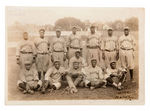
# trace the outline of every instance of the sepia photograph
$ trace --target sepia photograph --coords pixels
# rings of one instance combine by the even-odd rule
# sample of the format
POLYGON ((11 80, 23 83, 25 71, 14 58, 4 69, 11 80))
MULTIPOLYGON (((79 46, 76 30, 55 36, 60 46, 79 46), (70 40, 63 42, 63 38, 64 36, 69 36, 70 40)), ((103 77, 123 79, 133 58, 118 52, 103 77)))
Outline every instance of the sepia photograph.
POLYGON ((6 104, 144 104, 144 91, 145 83, 144 79, 145 75, 144 70, 144 24, 145 26, 144 17, 144 8, 115 8, 107 7, 103 8, 99 7, 34 7, 9 6, 5 7, 6 45, 6 73, 5 92, 6 104))

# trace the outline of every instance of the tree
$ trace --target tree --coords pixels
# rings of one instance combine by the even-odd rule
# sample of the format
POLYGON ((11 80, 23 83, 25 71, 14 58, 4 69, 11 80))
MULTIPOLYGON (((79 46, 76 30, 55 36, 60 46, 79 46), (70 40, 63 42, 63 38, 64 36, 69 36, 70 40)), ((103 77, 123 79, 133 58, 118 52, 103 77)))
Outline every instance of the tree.
POLYGON ((138 29, 138 18, 137 17, 133 17, 131 18, 130 18, 126 20, 125 21, 125 25, 127 26, 132 30, 137 31, 138 29))
POLYGON ((71 17, 67 17, 59 19, 55 22, 55 28, 60 27, 64 30, 68 30, 66 31, 71 30, 72 26, 74 26, 74 25, 82 29, 83 31, 85 28, 85 24, 81 21, 78 19, 71 17))

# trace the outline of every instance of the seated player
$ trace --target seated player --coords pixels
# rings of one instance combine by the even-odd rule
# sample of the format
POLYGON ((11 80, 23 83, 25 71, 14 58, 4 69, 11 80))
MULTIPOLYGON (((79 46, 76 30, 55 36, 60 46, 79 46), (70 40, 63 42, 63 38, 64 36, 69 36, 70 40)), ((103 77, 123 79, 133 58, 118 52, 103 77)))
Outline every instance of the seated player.
POLYGON ((97 59, 93 58, 91 60, 91 65, 85 68, 84 72, 85 76, 84 80, 85 86, 86 87, 88 87, 92 90, 96 88, 99 88, 105 85, 105 83, 103 73, 101 68, 97 66, 97 59))
POLYGON ((118 69, 116 66, 116 61, 115 63, 114 61, 110 63, 110 68, 106 69, 105 79, 106 79, 108 85, 111 85, 115 87, 119 90, 121 90, 123 88, 122 84, 124 83, 126 76, 127 71, 124 69, 118 69))
POLYGON ((56 59, 55 58, 54 65, 55 66, 53 66, 47 71, 45 75, 45 79, 43 83, 42 92, 44 94, 46 90, 46 89, 50 88, 51 90, 52 92, 52 90, 56 90, 60 89, 61 85, 61 81, 62 77, 65 73, 65 69, 64 68, 60 66, 60 60, 56 59))
POLYGON ((22 69, 20 75, 20 80, 18 80, 17 85, 20 90, 25 94, 25 93, 34 94, 34 91, 41 87, 42 85, 42 80, 41 82, 38 78, 38 73, 36 69, 35 64, 32 64, 31 61, 25 61, 25 68, 22 69))
POLYGON ((70 90, 71 93, 75 93, 78 92, 77 88, 75 87, 80 86, 80 84, 82 84, 83 77, 82 68, 78 66, 81 66, 79 65, 80 63, 76 61, 74 61, 72 65, 73 65, 73 66, 69 68, 67 72, 66 79, 67 79, 70 90))
POLYGON ((82 79, 83 81, 83 76, 82 69, 86 66, 86 62, 85 62, 84 58, 81 57, 81 55, 80 50, 76 50, 75 54, 76 55, 72 57, 69 62, 69 68, 67 72, 69 73, 67 74, 66 78, 69 85, 70 91, 71 93, 75 93, 77 92, 77 88, 75 87, 79 86, 83 86, 83 82, 82 79))

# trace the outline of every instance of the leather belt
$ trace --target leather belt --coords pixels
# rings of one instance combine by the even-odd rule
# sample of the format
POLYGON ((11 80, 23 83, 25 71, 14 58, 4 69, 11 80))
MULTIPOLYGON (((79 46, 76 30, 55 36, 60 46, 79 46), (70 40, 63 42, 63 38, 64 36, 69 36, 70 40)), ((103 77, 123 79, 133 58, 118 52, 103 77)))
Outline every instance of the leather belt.
POLYGON ((105 49, 105 51, 110 52, 112 52, 116 50, 111 50, 105 49))
POLYGON ((70 48, 75 49, 80 49, 80 47, 74 47, 70 46, 70 48))
POLYGON ((63 51, 58 51, 54 50, 54 52, 65 52, 63 51))
POLYGON ((93 49, 100 48, 97 46, 88 46, 88 48, 93 49))
POLYGON ((37 53, 43 55, 49 54, 47 53, 37 53))
POLYGON ((23 52, 21 51, 22 54, 33 54, 33 52, 23 52))
POLYGON ((121 48, 123 50, 131 50, 133 49, 129 49, 121 48))

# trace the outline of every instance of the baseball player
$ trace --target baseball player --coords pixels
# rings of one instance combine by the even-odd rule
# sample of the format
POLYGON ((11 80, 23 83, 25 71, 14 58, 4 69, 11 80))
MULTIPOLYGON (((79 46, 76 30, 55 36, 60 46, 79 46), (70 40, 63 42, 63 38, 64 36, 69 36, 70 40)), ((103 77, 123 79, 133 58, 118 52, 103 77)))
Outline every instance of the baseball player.
POLYGON ((34 43, 33 44, 30 40, 29 42, 28 35, 28 34, 29 33, 25 32, 23 34, 23 40, 22 41, 18 43, 16 50, 16 56, 17 64, 19 64, 21 69, 24 68, 24 62, 28 60, 32 62, 36 61, 35 60, 35 57, 36 53, 34 43))
POLYGON ((97 66, 97 59, 96 58, 92 58, 91 61, 91 65, 85 68, 84 72, 85 76, 84 80, 85 86, 90 88, 92 90, 96 88, 97 88, 101 87, 105 85, 104 76, 101 68, 97 66))
POLYGON ((71 94, 72 93, 76 93, 77 92, 77 88, 75 87, 79 86, 83 86, 83 70, 86 65, 85 61, 80 55, 80 50, 78 50, 75 52, 75 56, 71 58, 69 64, 69 68, 67 72, 68 74, 66 76, 67 82, 68 80, 69 88, 73 89, 72 90, 71 94))
POLYGON ((97 59, 97 64, 100 65, 100 54, 101 40, 99 35, 98 34, 97 35, 95 31, 95 27, 93 24, 90 28, 90 32, 91 31, 87 38, 87 61, 89 66, 91 62, 90 62, 93 54, 95 56, 93 57, 97 59))
POLYGON ((20 77, 20 80, 18 80, 17 85, 18 88, 22 91, 23 91, 24 95, 26 93, 33 94, 35 90, 36 90, 42 86, 42 81, 40 81, 38 77, 38 73, 36 69, 35 64, 34 64, 29 60, 27 61, 25 61, 25 68, 21 70, 19 77, 20 77))
POLYGON ((69 60, 74 56, 75 56, 76 49, 77 50, 82 50, 81 42, 81 38, 77 33, 77 27, 75 26, 74 25, 72 29, 72 33, 68 38, 67 45, 69 56, 69 60))
POLYGON ((113 29, 109 27, 108 30, 108 36, 104 38, 103 39, 103 43, 102 47, 103 53, 102 53, 104 61, 105 61, 105 64, 106 68, 110 66, 110 62, 113 61, 114 61, 119 58, 117 58, 118 50, 118 46, 117 37, 115 36, 113 36, 113 29))
POLYGON ((35 41, 35 45, 37 53, 36 62, 36 64, 38 72, 39 79, 43 81, 44 80, 44 76, 47 70, 48 70, 49 64, 49 52, 50 54, 49 48, 50 50, 50 45, 49 41, 45 38, 44 33, 45 35, 45 31, 44 29, 40 29, 39 31, 40 37, 36 38, 35 41))
POLYGON ((125 81, 126 77, 126 75, 127 71, 124 69, 118 69, 116 66, 116 62, 114 61, 110 63, 110 67, 106 69, 105 79, 106 79, 108 85, 111 85, 115 87, 119 90, 121 90, 123 88, 122 85, 125 81))
POLYGON ((67 51, 65 39, 62 37, 61 36, 61 32, 60 28, 57 28, 56 31, 56 38, 53 39, 51 45, 52 59, 52 61, 55 61, 55 59, 60 58, 60 62, 61 66, 65 67, 63 66, 65 66, 66 56, 67 51))
POLYGON ((134 61, 134 57, 135 45, 135 40, 133 36, 129 34, 130 30, 129 27, 125 27, 124 30, 124 35, 119 38, 119 54, 121 65, 124 69, 125 68, 129 69, 130 74, 130 78, 131 82, 135 82, 133 78, 134 61))
POLYGON ((50 68, 49 69, 46 73, 45 78, 42 89, 42 93, 45 93, 45 90, 50 87, 52 90, 56 90, 60 89, 61 85, 61 81, 62 77, 65 73, 65 69, 64 68, 60 66, 60 59, 58 58, 57 60, 55 57, 53 64, 54 62, 54 66, 53 66, 50 68))
POLYGON ((82 68, 86 67, 87 65, 85 60, 82 56, 81 58, 81 50, 79 49, 75 51, 75 55, 71 58, 69 64, 69 68, 73 68, 73 64, 75 61, 79 63, 79 67, 82 68))

